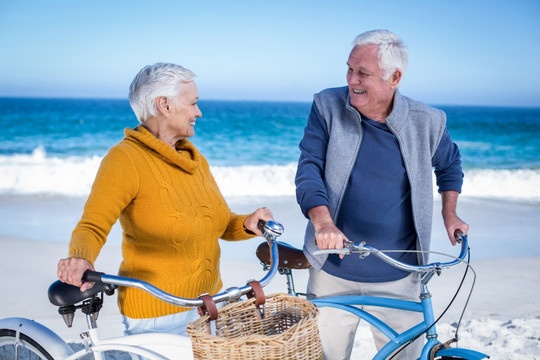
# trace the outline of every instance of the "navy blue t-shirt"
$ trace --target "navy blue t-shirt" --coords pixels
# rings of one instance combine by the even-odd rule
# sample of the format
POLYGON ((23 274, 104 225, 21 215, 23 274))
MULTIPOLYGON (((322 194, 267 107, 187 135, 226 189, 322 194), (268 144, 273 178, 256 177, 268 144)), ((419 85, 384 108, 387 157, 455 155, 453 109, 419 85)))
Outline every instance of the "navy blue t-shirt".
MULTIPOLYGON (((416 250, 416 234, 413 222, 410 185, 397 139, 384 123, 378 122, 362 117, 363 138, 353 170, 350 176, 337 220, 336 225, 350 240, 356 243, 364 241, 369 245, 382 250, 416 250)), ((374 255, 369 255, 364 260, 354 255, 346 256, 342 259, 335 255, 330 255, 322 269, 328 273, 349 280, 363 282, 380 282, 397 280, 405 277, 410 274, 385 263, 374 255)), ((409 264, 417 264, 417 253, 397 252, 388 255, 409 264)))

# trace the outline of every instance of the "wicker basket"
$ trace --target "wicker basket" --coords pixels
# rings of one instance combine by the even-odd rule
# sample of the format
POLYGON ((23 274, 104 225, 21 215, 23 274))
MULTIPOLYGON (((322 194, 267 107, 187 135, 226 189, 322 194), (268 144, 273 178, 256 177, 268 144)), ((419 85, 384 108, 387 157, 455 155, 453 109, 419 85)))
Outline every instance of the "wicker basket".
POLYGON ((284 294, 276 294, 267 296, 265 304, 258 308, 255 304, 255 298, 230 304, 220 309, 218 317, 215 322, 215 336, 208 333, 209 316, 205 315, 188 325, 187 331, 191 338, 195 359, 208 359, 217 360, 221 359, 236 360, 259 359, 273 359, 277 360, 290 359, 310 360, 323 358, 317 323, 318 310, 314 304, 306 300, 284 294))

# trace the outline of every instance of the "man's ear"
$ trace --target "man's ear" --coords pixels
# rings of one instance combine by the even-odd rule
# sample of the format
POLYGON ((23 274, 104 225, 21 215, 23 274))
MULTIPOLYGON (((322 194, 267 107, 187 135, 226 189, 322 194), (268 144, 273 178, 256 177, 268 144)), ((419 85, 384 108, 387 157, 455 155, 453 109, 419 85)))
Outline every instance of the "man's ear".
POLYGON ((390 77, 390 84, 394 89, 398 87, 399 84, 402 77, 402 73, 400 69, 396 69, 392 75, 390 77))
POLYGON ((169 114, 170 106, 170 102, 168 98, 164 96, 161 96, 156 99, 156 103, 158 111, 163 115, 167 117, 169 114))

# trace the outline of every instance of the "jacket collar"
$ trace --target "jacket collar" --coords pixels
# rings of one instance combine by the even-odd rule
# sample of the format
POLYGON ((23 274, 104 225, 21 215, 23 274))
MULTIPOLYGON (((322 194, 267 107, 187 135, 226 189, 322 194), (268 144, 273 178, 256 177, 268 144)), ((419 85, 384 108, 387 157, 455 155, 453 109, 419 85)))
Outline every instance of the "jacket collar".
MULTIPOLYGON (((403 126, 408 116, 409 109, 409 105, 397 88, 394 95, 392 111, 386 119, 388 126, 397 131, 403 126)), ((350 98, 347 90, 346 108, 360 114, 357 109, 352 106, 350 102, 350 98)))
POLYGON ((409 104, 405 99, 400 93, 397 88, 394 95, 394 100, 392 111, 389 115, 386 120, 387 124, 396 131, 399 131, 403 125, 404 125, 408 118, 409 108, 409 104))

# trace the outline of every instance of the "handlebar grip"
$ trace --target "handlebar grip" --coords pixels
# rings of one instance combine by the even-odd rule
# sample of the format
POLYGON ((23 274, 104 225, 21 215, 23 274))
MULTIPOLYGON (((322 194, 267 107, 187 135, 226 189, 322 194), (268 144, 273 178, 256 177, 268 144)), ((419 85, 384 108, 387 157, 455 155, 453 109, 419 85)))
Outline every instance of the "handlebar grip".
POLYGON ((454 233, 454 237, 459 244, 462 240, 462 237, 465 236, 465 235, 461 229, 456 229, 454 233))
POLYGON ((260 220, 259 218, 257 225, 258 228, 261 232, 263 235, 265 232, 265 226, 266 222, 264 220, 260 220))
POLYGON ((83 274, 82 279, 83 282, 87 282, 102 283, 102 276, 106 273, 101 272, 97 272, 89 270, 88 270, 83 274))

